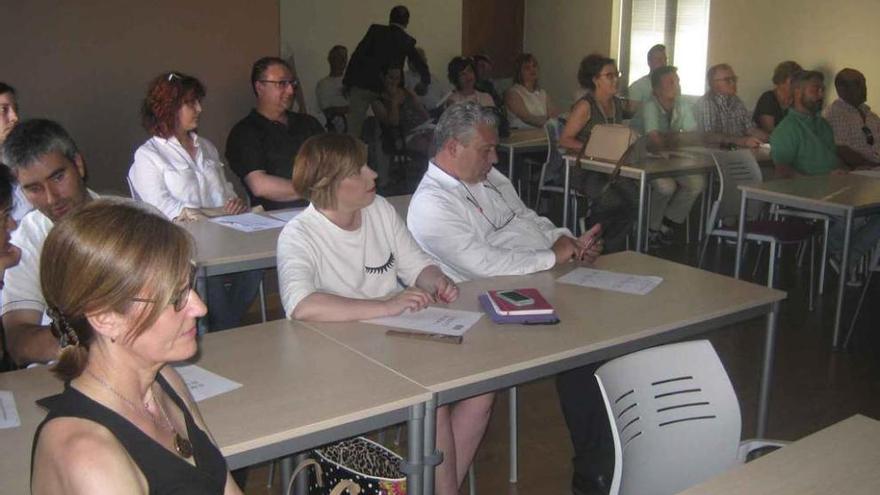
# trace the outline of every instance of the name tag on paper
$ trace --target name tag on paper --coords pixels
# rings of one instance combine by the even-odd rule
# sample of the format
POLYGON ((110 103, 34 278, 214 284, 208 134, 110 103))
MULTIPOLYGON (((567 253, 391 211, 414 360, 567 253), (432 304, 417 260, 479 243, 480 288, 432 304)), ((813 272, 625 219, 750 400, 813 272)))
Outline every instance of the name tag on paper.
POLYGON ((211 218, 210 221, 242 232, 254 232, 258 231, 284 227, 285 222, 277 219, 260 215, 253 213, 245 213, 243 214, 226 216, 211 218))
POLYGON ((178 372, 185 382, 191 394, 197 402, 234 390, 243 385, 233 381, 204 369, 196 365, 182 365, 180 366, 175 366, 175 370, 178 372))
POLYGON ((415 312, 405 312, 401 315, 364 320, 364 322, 384 326, 452 336, 461 336, 468 330, 482 317, 482 313, 436 307, 429 307, 423 310, 415 312))

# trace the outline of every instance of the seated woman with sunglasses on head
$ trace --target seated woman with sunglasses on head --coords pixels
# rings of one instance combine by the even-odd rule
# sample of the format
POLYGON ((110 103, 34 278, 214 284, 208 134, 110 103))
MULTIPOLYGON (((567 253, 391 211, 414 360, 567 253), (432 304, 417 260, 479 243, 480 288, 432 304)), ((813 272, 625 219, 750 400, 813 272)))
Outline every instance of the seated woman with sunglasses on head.
POLYGON ((223 494, 240 494, 182 378, 166 363, 187 360, 197 353, 196 318, 206 315, 206 307, 192 289, 192 242, 184 230, 128 201, 96 200, 59 221, 45 240, 40 270, 42 288, 62 351, 52 371, 66 383, 62 394, 38 401, 50 411, 35 433, 32 466, 32 493, 223 494))
MULTIPOLYGON (((366 164, 366 150, 364 144, 348 135, 327 134, 309 138, 301 148, 294 164, 293 187, 311 201, 311 205, 284 228, 278 240, 278 269, 282 303, 288 317, 301 320, 322 321, 352 321, 400 314, 405 311, 420 311, 433 302, 448 303, 458 298, 458 288, 420 249, 393 207, 383 198, 375 195, 375 173, 366 164), (402 288, 398 280, 408 287, 402 288)), ((467 471, 488 422, 493 396, 489 394, 442 407, 437 411, 437 445, 444 453, 444 462, 437 468, 437 494, 448 495, 457 494, 457 475, 467 471)))
MULTIPOLYGON (((201 82, 194 77, 176 71, 157 76, 150 84, 141 109, 143 127, 153 136, 137 149, 128 176, 133 196, 156 207, 168 218, 177 221, 191 221, 203 218, 205 214, 239 214, 247 211, 247 203, 236 195, 232 185, 225 177, 224 168, 216 148, 209 140, 197 134, 205 89, 201 82)), ((238 326, 257 294, 263 271, 249 271, 208 278, 208 301, 212 311, 209 317, 211 330, 221 330, 238 326)))

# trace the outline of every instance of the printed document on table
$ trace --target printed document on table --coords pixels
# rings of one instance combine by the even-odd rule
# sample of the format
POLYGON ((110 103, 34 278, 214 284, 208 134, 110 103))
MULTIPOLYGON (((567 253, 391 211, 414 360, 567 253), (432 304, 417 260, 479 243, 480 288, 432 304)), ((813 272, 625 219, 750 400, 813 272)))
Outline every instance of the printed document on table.
POLYGON ((244 232, 253 232, 270 229, 284 227, 285 222, 277 219, 253 213, 245 213, 243 214, 218 217, 210 219, 212 222, 244 232))
POLYGON ((21 422, 17 410, 13 394, 11 391, 0 391, 0 429, 20 427, 21 422))
POLYGON ((268 212, 271 216, 286 223, 288 222, 303 212, 306 208, 296 208, 291 210, 283 211, 276 211, 268 212))
POLYGON ((649 293, 663 281, 662 277, 636 275, 606 271, 580 267, 557 279, 558 282, 565 283, 587 287, 614 291, 637 295, 645 295, 649 293))
POLYGON ((242 386, 241 384, 230 380, 202 368, 196 365, 182 365, 175 366, 175 370, 180 374, 194 398, 198 402, 214 396, 229 392, 242 386))
POLYGON ((468 330, 482 317, 483 313, 450 309, 437 307, 429 307, 423 310, 415 312, 405 311, 402 315, 365 320, 363 322, 379 325, 453 336, 461 336, 468 330))

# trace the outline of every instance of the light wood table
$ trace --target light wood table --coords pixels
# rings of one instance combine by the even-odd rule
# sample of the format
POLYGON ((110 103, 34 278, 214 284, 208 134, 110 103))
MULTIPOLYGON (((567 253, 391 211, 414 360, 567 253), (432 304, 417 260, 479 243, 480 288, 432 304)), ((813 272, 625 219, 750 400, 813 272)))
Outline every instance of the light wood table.
MULTIPOLYGON (((546 132, 543 128, 535 128, 531 129, 512 129, 510 136, 500 139, 498 146, 498 150, 507 154, 508 160, 508 166, 507 177, 513 182, 514 170, 515 156, 520 153, 547 151, 549 143, 546 132)), ((521 193, 520 188, 517 188, 518 193, 521 193)))
MULTIPOLYGON (((843 175, 809 176, 738 186, 742 192, 739 218, 744 218, 747 202, 751 200, 806 210, 840 218, 844 223, 843 252, 841 258, 841 273, 839 277, 836 312, 834 322, 832 346, 837 347, 839 342, 847 268, 849 261, 850 242, 854 217, 880 212, 880 180, 859 175, 847 174, 843 175)), ((739 278, 744 234, 744 222, 739 222, 734 277, 739 278)))
MULTIPOLYGON (((649 204, 650 180, 666 177, 674 177, 688 175, 710 175, 713 171, 714 164, 705 157, 686 153, 672 152, 666 157, 649 157, 642 159, 637 163, 623 164, 620 169, 620 176, 626 178, 638 181, 639 187, 639 202, 636 229, 636 251, 646 252, 648 245, 647 238, 650 212, 649 204)), ((570 171, 577 159, 576 154, 567 154, 563 157, 565 161, 564 178, 563 225, 568 225, 568 210, 570 190, 570 171)), ((614 172, 617 164, 612 162, 592 159, 586 157, 581 159, 578 165, 583 169, 610 175, 614 172)))
MULTIPOLYGON (((385 336, 385 327, 361 323, 308 323, 311 327, 402 374, 438 394, 426 409, 426 454, 433 454, 434 407, 475 395, 509 387, 595 362, 609 359, 647 347, 678 340, 743 320, 766 315, 766 334, 758 412, 758 437, 765 433, 779 301, 787 297, 783 292, 633 252, 625 252, 600 257, 595 267, 620 272, 661 276, 665 281, 647 296, 637 296, 558 283, 555 279, 577 266, 572 264, 528 276, 498 277, 462 283, 459 298, 452 308, 483 312, 476 297, 487 290, 532 287, 539 289, 560 315, 561 324, 553 326, 495 325, 485 316, 466 334, 461 345, 385 336)), ((426 483, 433 475, 426 471, 426 483)))
POLYGON ((797 441, 752 462, 736 467, 704 483, 684 491, 681 495, 835 495, 874 495, 880 492, 880 422, 860 415, 856 415, 797 441))
MULTIPOLYGON (((414 464, 409 486, 421 487, 424 405, 432 396, 428 390, 307 328, 285 319, 270 322, 206 335, 202 338, 197 365, 244 385, 232 391, 200 402, 199 408, 231 469, 266 461, 401 422, 407 422, 411 443, 408 461, 414 464)), ((31 441, 36 427, 46 414, 33 401, 61 391, 63 384, 50 375, 46 367, 0 374, 0 390, 13 390, 22 423, 20 428, 0 430, 0 445, 4 446, 0 470, 0 494, 28 494, 31 441)))

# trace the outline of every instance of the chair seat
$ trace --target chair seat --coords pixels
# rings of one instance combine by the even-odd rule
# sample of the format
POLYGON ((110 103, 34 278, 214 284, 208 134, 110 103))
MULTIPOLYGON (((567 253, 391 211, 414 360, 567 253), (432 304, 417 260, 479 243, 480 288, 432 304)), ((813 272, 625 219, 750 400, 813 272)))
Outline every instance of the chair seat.
MULTIPOLYGON (((755 220, 746 222, 746 226, 745 231, 746 235, 754 235, 776 239, 779 243, 802 242, 810 239, 816 226, 809 222, 797 219, 787 219, 785 220, 755 220)), ((714 230, 713 234, 728 237, 735 237, 738 229, 738 225, 732 226, 714 230)))

